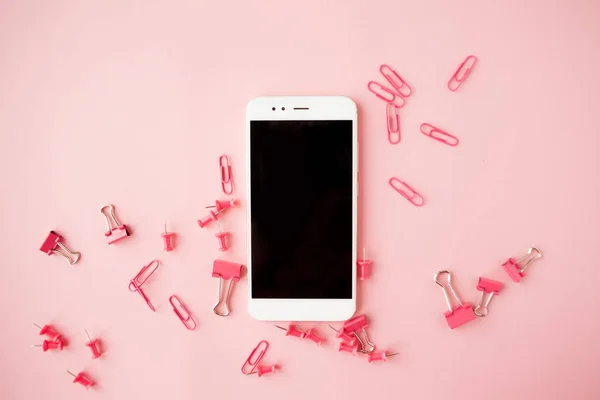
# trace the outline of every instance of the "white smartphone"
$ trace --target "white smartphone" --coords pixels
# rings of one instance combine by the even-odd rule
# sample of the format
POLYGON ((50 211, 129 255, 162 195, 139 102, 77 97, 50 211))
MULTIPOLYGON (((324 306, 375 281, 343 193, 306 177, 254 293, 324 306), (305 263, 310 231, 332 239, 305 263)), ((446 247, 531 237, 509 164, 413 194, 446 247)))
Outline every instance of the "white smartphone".
POLYGON ((357 106, 350 98, 338 96, 258 97, 247 105, 247 179, 249 311, 255 319, 274 321, 342 321, 351 318, 356 309, 356 248, 358 177, 357 106))

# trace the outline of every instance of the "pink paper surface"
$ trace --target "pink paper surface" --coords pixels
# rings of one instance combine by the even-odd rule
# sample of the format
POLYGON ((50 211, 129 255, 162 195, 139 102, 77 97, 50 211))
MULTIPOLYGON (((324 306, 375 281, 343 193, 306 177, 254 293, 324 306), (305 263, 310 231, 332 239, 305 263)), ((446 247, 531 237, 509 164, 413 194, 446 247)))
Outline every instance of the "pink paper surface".
MULTIPOLYGON (((600 313, 599 269, 600 137, 597 120, 600 113, 600 5, 594 1, 338 1, 4 1, 0 2, 0 175, 3 191, 0 285, 0 400, 71 399, 345 399, 386 398, 419 399, 521 399, 599 399, 600 313), (385 363, 368 363, 366 358, 337 352, 337 340, 326 324, 309 324, 328 340, 321 348, 286 336, 271 324, 252 320, 246 310, 247 278, 234 285, 231 317, 213 316, 218 281, 210 276, 214 257, 245 264, 245 104, 258 95, 349 95, 359 106, 360 167, 359 242, 374 262, 372 280, 359 283, 359 311, 368 314, 370 338, 379 348, 401 353, 385 363), (450 269, 462 300, 478 304, 477 280, 482 275, 506 283, 503 293, 491 303, 489 315, 451 331, 444 320, 445 301, 432 276, 439 269, 450 269), (369 79, 384 82, 377 69, 384 62, 394 67, 415 91, 401 111, 402 142, 394 147, 387 142, 385 105, 365 89, 369 79), (229 210, 221 225, 231 233, 231 251, 220 255, 214 234, 198 227, 196 222, 220 194, 218 155, 229 154, 241 209, 229 210), (281 371, 260 378, 239 373, 243 361, 262 338, 271 342, 263 364, 280 364, 281 371), (539 246, 545 257, 531 266, 521 284, 513 284, 500 266, 509 257, 523 256, 530 245, 539 246), (83 257, 75 266, 37 250, 53 228, 83 257), (62 354, 28 347, 42 341, 32 323, 54 323, 70 342, 62 354), (154 314, 127 286, 132 276, 155 257, 163 264, 143 288, 158 310, 154 314), (118 218, 131 229, 132 236, 108 247, 100 207, 114 203, 118 218), (469 53, 480 59, 462 89, 452 94, 445 84, 469 53), (392 175, 415 186, 426 200, 423 208, 414 207, 387 185, 392 175), (196 317, 199 327, 190 333, 180 323, 167 301, 176 293, 196 317), (418 132, 425 121, 460 138, 455 149, 439 143, 418 132), (98 384, 91 392, 73 383, 66 370, 87 372, 98 384), (83 329, 102 340, 105 355, 92 361, 83 329), (163 253, 163 223, 177 235, 175 252, 163 253)), ((280 216, 282 233, 292 227, 292 211, 280 216)))

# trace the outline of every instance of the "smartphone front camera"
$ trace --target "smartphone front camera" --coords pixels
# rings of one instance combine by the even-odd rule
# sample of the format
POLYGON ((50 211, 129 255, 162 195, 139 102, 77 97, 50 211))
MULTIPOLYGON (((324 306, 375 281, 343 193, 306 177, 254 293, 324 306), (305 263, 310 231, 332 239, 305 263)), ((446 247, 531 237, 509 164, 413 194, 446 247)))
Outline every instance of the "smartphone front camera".
POLYGON ((272 107, 272 111, 275 111, 277 109, 274 107, 272 107))
POLYGON ((281 110, 284 111, 285 111, 285 107, 282 107, 281 110))

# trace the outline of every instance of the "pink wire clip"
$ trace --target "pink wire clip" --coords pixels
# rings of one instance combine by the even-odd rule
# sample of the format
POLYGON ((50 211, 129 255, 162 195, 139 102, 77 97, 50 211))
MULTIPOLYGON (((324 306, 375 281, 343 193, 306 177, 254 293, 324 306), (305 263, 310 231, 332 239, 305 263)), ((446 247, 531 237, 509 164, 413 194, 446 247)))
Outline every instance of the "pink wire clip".
POLYGON ((95 385, 95 382, 93 381, 82 372, 76 375, 67 370, 67 374, 68 373, 74 377, 73 383, 77 383, 82 385, 83 386, 88 390, 95 385))
POLYGON ((427 123, 423 123, 420 127, 420 131, 425 135, 435 140, 453 147, 459 145, 459 139, 453 135, 449 134, 449 133, 437 128, 432 125, 427 123))
POLYGON ((183 324, 188 330, 194 330, 197 326, 197 324, 191 313, 183 303, 176 295, 169 296, 169 301, 172 307, 174 312, 183 324), (182 314, 182 310, 186 314, 182 314))
POLYGON ((169 252, 173 250, 175 246, 174 245, 174 241, 175 233, 171 232, 169 232, 168 233, 166 224, 165 222, 164 229, 164 233, 161 234, 161 236, 164 240, 164 247, 163 251, 169 252))
POLYGON ((105 236, 107 237, 108 244, 111 244, 129 236, 130 235, 126 225, 120 223, 116 216, 114 212, 114 206, 110 204, 109 205, 102 207, 100 211, 105 217, 107 222, 108 231, 105 232, 105 236), (108 213, 103 212, 106 209, 108 209, 108 213))
POLYGON ((68 261, 70 265, 75 264, 79 259, 81 254, 78 252, 74 252, 70 250, 65 246, 61 242, 63 237, 54 231, 50 231, 47 237, 40 248, 41 251, 49 255, 56 254, 65 257, 68 261), (63 251, 60 251, 56 248, 59 248, 63 251))
POLYGON ((398 353, 393 353, 387 354, 385 350, 381 352, 375 352, 368 354, 368 362, 370 363, 374 361, 387 361, 387 358, 393 356, 400 354, 398 353))
POLYGON ((446 270, 438 271, 434 276, 434 282, 442 287, 445 298, 449 311, 444 313, 447 322, 450 328, 453 329, 470 321, 476 318, 475 314, 472 307, 469 303, 462 303, 451 283, 451 273, 446 270), (448 274, 447 284, 448 288, 447 290, 444 284, 438 281, 438 276, 442 274, 448 274), (453 308, 448 291, 449 290, 457 305, 453 308))
POLYGON ((100 357, 102 354, 99 344, 99 340, 97 339, 92 340, 87 330, 85 330, 86 335, 89 341, 85 343, 85 346, 89 348, 91 350, 92 354, 92 359, 96 359, 100 357))
POLYGON ((268 349, 269 345, 268 341, 262 340, 258 344, 252 351, 242 366, 241 371, 244 375, 248 375, 254 372, 254 371, 268 349), (257 351, 260 351, 254 360, 252 359, 257 351), (252 368, 246 372, 246 367, 252 368))
POLYGON ((370 81, 368 84, 368 90, 372 92, 375 96, 387 103, 391 103, 395 106, 399 108, 404 107, 405 101, 403 97, 398 95, 391 90, 374 81, 370 81))
POLYGON ((363 258, 361 261, 357 261, 358 271, 358 276, 360 280, 365 280, 370 278, 371 274, 371 269, 372 261, 367 259, 366 250, 367 249, 363 248, 363 258))
POLYGON ((474 309, 474 314, 479 317, 483 317, 487 316, 489 303, 490 303, 493 296, 499 294, 503 287, 502 283, 497 281, 482 277, 480 277, 477 287, 477 290, 481 291, 481 297, 479 305, 474 309), (488 295, 487 300, 485 300, 485 295, 488 295))
POLYGON ((534 247, 530 247, 526 255, 517 260, 513 258, 509 258, 502 266, 503 268, 514 282, 519 283, 525 275, 525 270, 530 264, 539 259, 543 256, 542 252, 538 249, 534 247), (520 265, 524 262, 526 263, 522 266, 520 265))
POLYGON ((232 175, 232 170, 230 160, 227 155, 221 155, 219 158, 219 162, 221 173, 221 181, 222 189, 225 194, 230 195, 234 193, 234 187, 232 175))
POLYGON ((213 266, 212 277, 219 277, 218 301, 213 308, 214 313, 219 316, 228 316, 230 313, 229 300, 234 282, 238 282, 241 276, 241 270, 244 265, 220 260, 214 260, 213 266), (222 291, 223 281, 230 281, 224 295, 222 295, 222 291), (217 310, 221 303, 224 303, 225 312, 221 313, 217 310))
POLYGON ((39 335, 44 335, 48 337, 50 341, 59 341, 61 336, 53 327, 49 325, 39 326, 38 324, 34 323, 33 324, 33 325, 40 329, 39 335))
POLYGON ((369 326, 365 315, 360 315, 349 320, 344 323, 343 328, 345 332, 351 333, 355 336, 358 341, 359 345, 359 352, 366 354, 373 352, 376 346, 370 342, 366 329, 369 326), (364 336, 364 339, 361 339, 358 333, 362 332, 364 336))
POLYGON ((306 336, 306 332, 296 324, 290 323, 287 329, 278 325, 274 326, 282 330, 286 331, 285 336, 292 336, 297 337, 300 339, 304 339, 306 336))
POLYGON ((398 144, 401 140, 399 111, 400 109, 393 104, 389 102, 386 106, 386 115, 388 136, 388 140, 390 144, 398 144))
POLYGON ((40 345, 31 345, 31 347, 42 347, 43 352, 47 352, 49 350, 57 350, 62 351, 64 347, 64 342, 59 338, 55 341, 44 340, 42 344, 40 345))
POLYGON ((348 344, 352 346, 354 346, 356 342, 356 336, 348 334, 343 328, 339 330, 336 330, 333 326, 329 325, 330 328, 336 332, 336 333, 335 337, 339 339, 343 342, 348 344))
POLYGON ((398 73, 389 66, 385 64, 380 66, 380 70, 381 74, 385 77, 395 90, 400 96, 406 97, 410 96, 412 92, 411 88, 406 81, 402 79, 398 73))
POLYGON ((390 186, 415 206, 419 207, 423 205, 424 201, 423 197, 410 186, 406 182, 402 181, 395 177, 391 177, 389 181, 390 186))
POLYGON ((338 350, 340 352, 347 352, 355 356, 356 356, 358 349, 358 345, 357 343, 353 344, 341 341, 338 350))
POLYGON ((150 277, 156 270, 159 267, 160 263, 158 260, 152 260, 148 265, 143 267, 140 271, 130 282, 129 286, 129 290, 133 292, 138 292, 146 302, 152 311, 156 311, 154 307, 142 289, 142 286, 150 277), (154 265, 155 266, 147 274, 146 272, 154 265))
POLYGON ((454 91, 458 90, 469 75, 477 60, 477 58, 473 55, 469 55, 460 65, 454 74, 449 80, 447 85, 449 90, 454 91))

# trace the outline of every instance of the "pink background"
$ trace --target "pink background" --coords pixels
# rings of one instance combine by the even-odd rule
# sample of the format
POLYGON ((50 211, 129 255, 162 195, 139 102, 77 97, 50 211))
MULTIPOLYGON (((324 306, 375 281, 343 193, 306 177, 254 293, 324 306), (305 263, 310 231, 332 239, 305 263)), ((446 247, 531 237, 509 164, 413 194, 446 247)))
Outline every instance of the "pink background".
MULTIPOLYGON (((600 298, 597 264, 600 185, 598 117, 600 100, 600 8, 595 1, 238 1, 0 1, 0 170, 3 192, 0 282, 0 399, 82 399, 84 388, 73 384, 64 369, 88 371, 99 386, 85 395, 97 399, 158 399, 239 398, 278 399, 394 397, 410 399, 597 399, 600 395, 598 375, 600 298), (323 348, 284 337, 272 324, 253 321, 246 311, 246 280, 235 287, 232 316, 222 319, 211 314, 218 282, 210 276, 212 258, 219 256, 213 234, 198 228, 196 221, 220 192, 216 157, 225 152, 232 158, 238 198, 245 202, 244 124, 246 103, 256 95, 348 95, 359 104, 360 169, 359 241, 375 261, 373 280, 359 285, 359 308, 369 316, 371 337, 378 346, 402 353, 385 364, 368 364, 365 359, 337 353, 333 336, 324 323, 316 325, 329 341, 323 348), (445 325, 443 295, 431 278, 438 269, 452 269, 461 298, 477 303, 476 281, 481 274, 503 280, 508 286, 491 304, 490 315, 451 332, 445 325), (377 67, 389 62, 416 90, 402 111, 402 143, 393 147, 386 142, 384 105, 365 89, 368 80, 381 80, 377 67), (247 355, 261 338, 272 343, 264 362, 282 365, 280 374, 261 378, 243 376, 238 370, 247 355), (522 255, 531 244, 546 252, 521 284, 511 284, 499 265, 508 257, 522 255), (164 262, 146 290, 158 309, 154 315, 137 295, 127 291, 128 280, 154 257, 164 262), (37 249, 51 228, 65 235, 68 245, 84 255, 75 267, 60 258, 46 256, 37 249), (54 322, 71 344, 63 353, 44 353, 28 345, 42 342, 31 322, 54 322), (101 205, 115 203, 120 218, 134 233, 118 245, 106 246, 101 205), (463 58, 472 53, 480 60, 460 92, 450 93, 444 85, 463 58), (427 198, 424 208, 413 207, 387 186, 391 175, 406 180, 427 198), (199 329, 188 333, 174 315, 166 299, 176 292, 198 319, 199 329), (458 148, 446 147, 418 133, 422 121, 441 126, 461 138, 458 148), (85 343, 84 328, 104 340, 106 355, 92 361, 85 343), (164 254, 160 235, 164 221, 179 234, 176 252, 164 254)), ((243 207, 224 218, 224 226, 234 234, 231 251, 222 258, 245 263, 245 211, 243 207)), ((292 210, 282 217, 282 230, 291 229, 292 210)))

